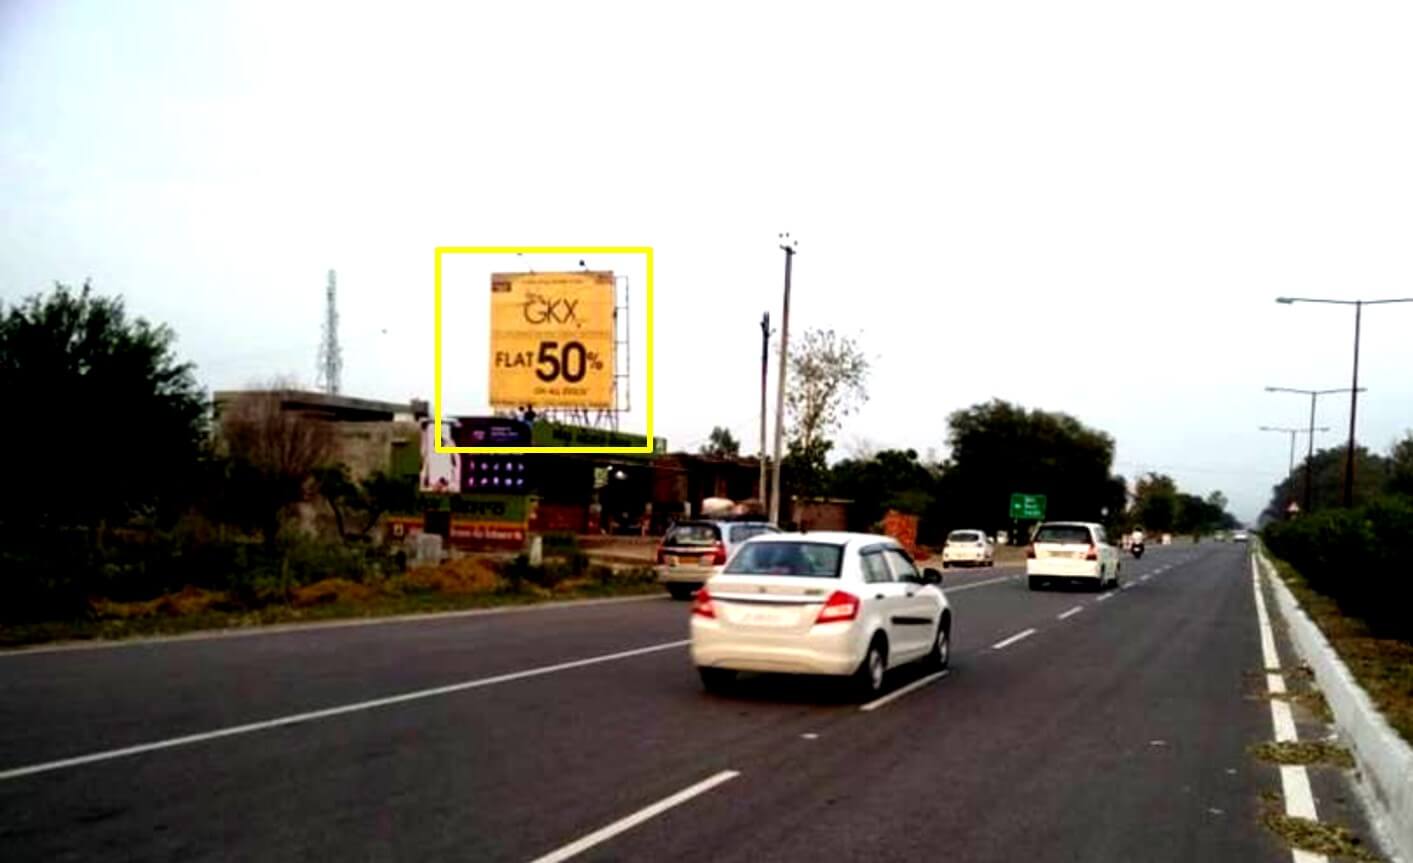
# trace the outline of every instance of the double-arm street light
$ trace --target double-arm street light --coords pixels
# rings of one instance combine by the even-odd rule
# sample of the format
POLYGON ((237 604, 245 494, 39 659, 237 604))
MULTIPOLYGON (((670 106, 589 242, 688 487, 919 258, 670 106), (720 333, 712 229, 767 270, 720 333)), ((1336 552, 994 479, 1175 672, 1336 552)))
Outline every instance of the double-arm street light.
POLYGON ((1353 497, 1355 462, 1355 436, 1358 386, 1358 375, 1361 319, 1363 306, 1413 302, 1413 297, 1372 300, 1351 300, 1316 298, 1279 297, 1275 300, 1280 304, 1313 303, 1355 306, 1355 326, 1353 376, 1351 388, 1347 391, 1351 393, 1349 432, 1344 489, 1344 504, 1347 508, 1353 505, 1353 497))
MULTIPOLYGON (((1316 402, 1319 396, 1350 391, 1345 388, 1315 390, 1283 387, 1267 386, 1266 392, 1280 392, 1301 394, 1310 396, 1310 419, 1308 429, 1309 445, 1305 468, 1304 511, 1309 513, 1312 508, 1313 435, 1315 431, 1316 402)), ((1295 440, 1292 435, 1292 445, 1295 440)))
MULTIPOLYGON (((1330 430, 1328 426, 1308 429, 1300 428, 1261 426, 1260 431, 1285 433, 1289 435, 1290 441, 1288 472, 1288 477, 1293 475, 1296 436, 1300 434, 1312 433, 1316 431, 1325 432, 1330 430)), ((1313 449, 1313 443, 1310 448, 1313 449)))

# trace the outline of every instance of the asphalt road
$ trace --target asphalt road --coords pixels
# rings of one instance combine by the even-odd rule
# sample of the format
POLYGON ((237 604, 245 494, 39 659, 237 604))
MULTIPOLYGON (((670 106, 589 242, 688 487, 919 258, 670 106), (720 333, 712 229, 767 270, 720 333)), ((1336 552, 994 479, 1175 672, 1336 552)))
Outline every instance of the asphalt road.
MULTIPOLYGON (((1125 560, 1126 590, 1029 592, 1016 567, 946 574, 956 625, 951 673, 867 711, 826 682, 759 677, 727 697, 704 694, 687 658, 687 604, 661 599, 430 620, 0 656, 0 860, 133 859, 536 860, 710 779, 718 783, 584 850, 581 860, 865 860, 1286 861, 1291 853, 1260 825, 1260 793, 1281 787, 1275 768, 1252 759, 1247 747, 1272 737, 1268 705, 1250 694, 1263 666, 1245 546, 1211 545, 1154 548, 1142 561, 1125 560)), ((901 669, 891 681, 896 691, 917 679, 901 669)))

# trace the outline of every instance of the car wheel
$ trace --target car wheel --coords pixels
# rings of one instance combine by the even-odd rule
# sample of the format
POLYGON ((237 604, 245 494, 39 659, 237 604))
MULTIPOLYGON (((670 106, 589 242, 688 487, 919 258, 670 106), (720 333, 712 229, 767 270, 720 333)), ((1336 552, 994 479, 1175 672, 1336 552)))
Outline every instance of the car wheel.
POLYGON ((676 583, 671 583, 667 585, 667 589, 671 597, 676 600, 690 600, 697 589, 692 585, 676 583))
POLYGON ((851 682, 855 694, 861 698, 872 698, 882 691, 887 669, 887 652, 885 639, 880 635, 873 639, 859 667, 854 674, 851 682))
POLYGON ((925 664, 932 669, 939 670, 947 668, 950 658, 950 619, 944 616, 939 623, 938 629, 934 639, 931 651, 925 658, 925 664))
POLYGON ((709 692, 720 693, 728 691, 735 682, 737 675, 734 670, 708 667, 698 667, 698 672, 704 688, 709 692))
POLYGON ((1041 585, 1041 579, 1032 576, 1028 578, 1028 586, 1030 590, 1035 591, 1040 589, 1041 585))

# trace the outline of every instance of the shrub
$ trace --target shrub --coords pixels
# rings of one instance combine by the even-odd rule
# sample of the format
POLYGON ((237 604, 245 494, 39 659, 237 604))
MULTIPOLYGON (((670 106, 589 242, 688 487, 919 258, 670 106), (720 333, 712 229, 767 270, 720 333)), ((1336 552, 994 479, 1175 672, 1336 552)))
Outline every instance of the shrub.
POLYGON ((1413 592, 1413 499, 1395 496, 1380 498, 1363 507, 1346 510, 1328 510, 1267 526, 1262 537, 1273 553, 1290 564, 1304 576, 1311 588, 1333 599, 1344 613, 1363 619, 1377 635, 1413 641, 1413 619, 1406 614, 1405 598, 1413 592))

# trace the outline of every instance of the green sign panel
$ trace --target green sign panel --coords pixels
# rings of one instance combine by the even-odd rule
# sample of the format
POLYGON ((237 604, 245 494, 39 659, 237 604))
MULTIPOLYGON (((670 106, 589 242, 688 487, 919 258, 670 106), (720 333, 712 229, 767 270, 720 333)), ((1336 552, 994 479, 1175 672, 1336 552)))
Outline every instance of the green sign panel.
POLYGON ((1010 517, 1019 520, 1044 520, 1046 510, 1046 495, 1013 493, 1010 500, 1010 517))
POLYGON ((439 495, 425 494, 419 496, 420 508, 425 511, 450 511, 455 518, 472 519, 482 522, 500 522, 514 524, 523 524, 528 520, 529 504, 528 496, 486 493, 439 495))
MULTIPOLYGON (((648 440, 645 436, 608 430, 574 426, 545 421, 536 421, 531 428, 533 446, 586 446, 603 447, 607 446, 640 447, 645 445, 648 440)), ((659 454, 666 452, 666 439, 658 437, 654 437, 654 452, 659 454)))

